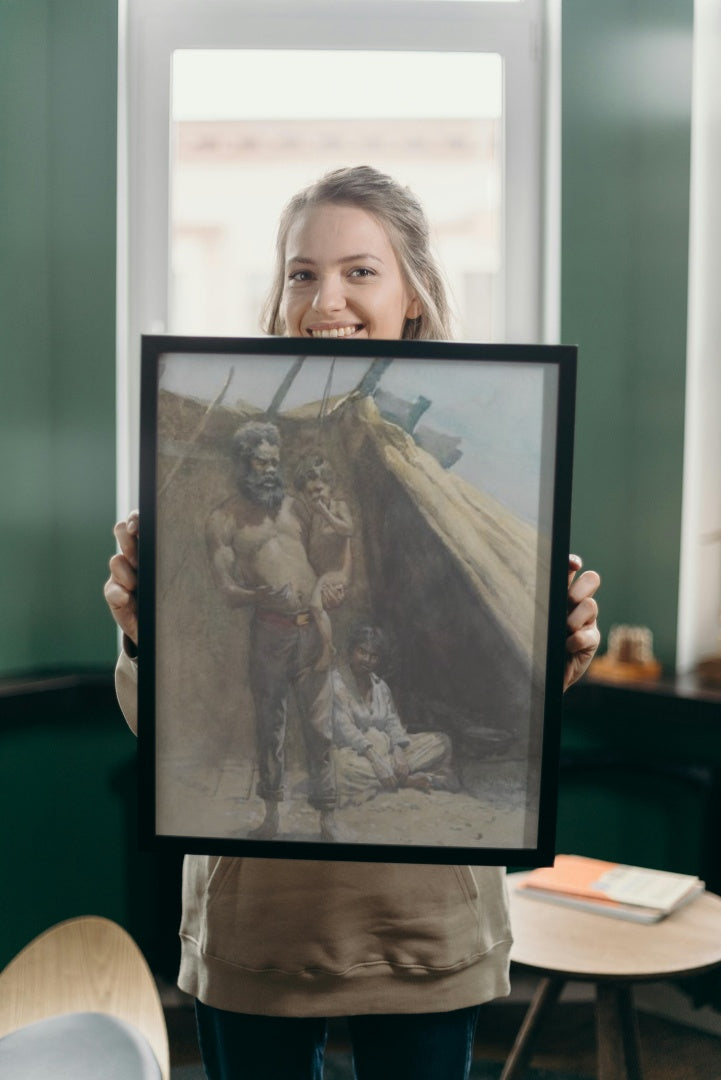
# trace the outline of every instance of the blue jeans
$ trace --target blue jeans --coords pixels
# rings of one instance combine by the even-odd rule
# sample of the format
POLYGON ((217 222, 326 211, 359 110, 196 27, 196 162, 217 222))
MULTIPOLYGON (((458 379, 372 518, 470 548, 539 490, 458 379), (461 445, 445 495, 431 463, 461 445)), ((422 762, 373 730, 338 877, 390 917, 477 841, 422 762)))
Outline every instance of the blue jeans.
MULTIPOLYGON (((224 1011, 195 1002, 201 1055, 208 1080, 321 1080, 328 1024, 326 1018, 294 1018, 259 1016, 224 1011)), ((356 1080, 467 1080, 471 1066, 474 1035, 479 1008, 473 1007, 444 1013, 352 1016, 348 1018, 356 1080)))

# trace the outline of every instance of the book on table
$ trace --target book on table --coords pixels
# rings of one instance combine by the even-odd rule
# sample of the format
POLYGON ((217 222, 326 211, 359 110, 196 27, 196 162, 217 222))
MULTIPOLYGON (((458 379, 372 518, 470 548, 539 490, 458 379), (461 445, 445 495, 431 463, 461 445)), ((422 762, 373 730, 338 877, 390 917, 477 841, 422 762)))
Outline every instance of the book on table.
POLYGON ((553 866, 538 868, 528 873, 517 887, 527 897, 618 918, 647 923, 657 922, 687 903, 704 891, 705 885, 697 876, 664 871, 573 855, 557 855, 553 866))

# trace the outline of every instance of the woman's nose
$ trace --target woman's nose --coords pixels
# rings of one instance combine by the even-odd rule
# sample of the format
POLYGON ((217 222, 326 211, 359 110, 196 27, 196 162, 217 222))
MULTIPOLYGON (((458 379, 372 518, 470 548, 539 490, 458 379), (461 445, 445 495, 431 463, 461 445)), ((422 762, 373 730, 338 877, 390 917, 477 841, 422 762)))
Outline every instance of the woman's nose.
POLYGON ((342 309, 346 305, 341 280, 335 275, 328 275, 319 279, 313 303, 314 309, 322 314, 334 313, 342 309))

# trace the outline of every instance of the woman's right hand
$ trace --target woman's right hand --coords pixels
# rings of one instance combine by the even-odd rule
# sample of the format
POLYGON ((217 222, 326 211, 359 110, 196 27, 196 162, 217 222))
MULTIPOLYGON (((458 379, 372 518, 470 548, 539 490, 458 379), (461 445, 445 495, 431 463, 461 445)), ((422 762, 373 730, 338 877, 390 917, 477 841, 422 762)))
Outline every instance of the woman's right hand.
POLYGON ((378 779, 383 790, 392 791, 397 790, 398 786, 398 780, 390 764, 380 755, 374 750, 370 748, 366 751, 366 755, 378 779))
POLYGON ((130 513, 127 519, 116 524, 113 531, 120 549, 109 561, 110 575, 104 586, 104 596, 114 619, 124 634, 137 646, 138 639, 137 586, 139 515, 136 509, 130 513))

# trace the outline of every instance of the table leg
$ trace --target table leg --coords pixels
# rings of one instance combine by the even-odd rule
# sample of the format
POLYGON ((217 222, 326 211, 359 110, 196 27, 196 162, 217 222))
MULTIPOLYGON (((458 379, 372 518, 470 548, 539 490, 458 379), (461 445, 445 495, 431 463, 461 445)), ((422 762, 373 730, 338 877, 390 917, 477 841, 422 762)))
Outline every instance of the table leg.
POLYGON ((643 1080, 640 1061, 637 1021, 633 1006, 631 985, 627 983, 612 983, 598 983, 596 987, 597 999, 596 1015, 599 1080, 643 1080))
POLYGON ((546 977, 541 980, 535 992, 513 1046, 501 1073, 500 1080, 520 1080, 530 1061, 536 1037, 542 1021, 557 1001, 566 979, 555 977, 546 977))

